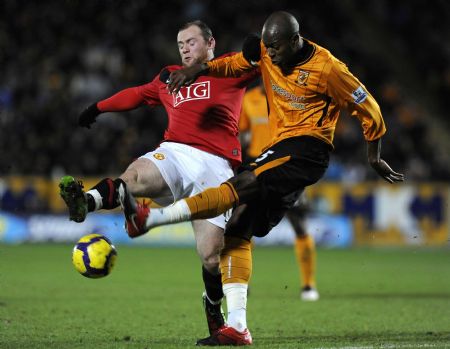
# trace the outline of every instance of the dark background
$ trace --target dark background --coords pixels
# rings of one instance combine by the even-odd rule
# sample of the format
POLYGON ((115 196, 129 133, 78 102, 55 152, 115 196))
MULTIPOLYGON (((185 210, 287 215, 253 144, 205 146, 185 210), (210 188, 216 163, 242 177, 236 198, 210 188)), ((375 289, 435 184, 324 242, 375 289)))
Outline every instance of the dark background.
MULTIPOLYGON (((180 62, 176 42, 177 29, 186 21, 201 19, 211 27, 217 42, 216 56, 231 50, 238 51, 246 34, 260 31, 265 19, 273 10, 286 10, 296 15, 300 22, 302 35, 327 48, 337 57, 348 64, 351 70, 366 86, 379 102, 388 128, 383 145, 383 155, 396 170, 404 172, 409 180, 424 181, 450 181, 449 158, 450 148, 449 133, 450 125, 447 104, 450 94, 450 6, 447 0, 421 1, 289 1, 74 1, 24 1, 2 0, 0 7, 0 175, 41 175, 54 177, 65 173, 84 175, 120 174, 132 160, 155 147, 161 140, 166 123, 165 111, 161 108, 141 108, 132 112, 104 114, 91 130, 78 128, 76 122, 78 114, 91 103, 107 97, 121 89, 149 82, 163 66, 180 62)), ((336 134, 334 155, 327 179, 362 180, 376 178, 366 163, 365 145, 359 123, 342 114, 336 134)))

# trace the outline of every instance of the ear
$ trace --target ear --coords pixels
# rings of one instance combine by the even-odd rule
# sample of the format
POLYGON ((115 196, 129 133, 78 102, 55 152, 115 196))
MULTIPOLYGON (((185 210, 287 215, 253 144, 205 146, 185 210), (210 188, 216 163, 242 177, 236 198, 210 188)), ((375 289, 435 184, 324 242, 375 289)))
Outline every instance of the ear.
POLYGON ((293 35, 290 41, 291 47, 295 48, 296 46, 297 48, 300 40, 300 35, 301 34, 297 33, 293 35))
POLYGON ((212 38, 209 38, 207 45, 208 49, 210 49, 214 50, 216 45, 216 43, 214 37, 210 37, 212 38))

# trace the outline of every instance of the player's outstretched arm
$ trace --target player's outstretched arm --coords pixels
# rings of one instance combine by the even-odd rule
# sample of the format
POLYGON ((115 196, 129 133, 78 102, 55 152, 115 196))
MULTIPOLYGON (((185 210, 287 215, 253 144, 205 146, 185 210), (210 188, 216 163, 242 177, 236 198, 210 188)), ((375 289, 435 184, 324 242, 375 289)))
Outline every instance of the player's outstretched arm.
POLYGON ((208 65, 205 63, 201 64, 195 64, 189 67, 184 68, 171 72, 168 83, 168 88, 170 93, 178 93, 182 86, 187 86, 191 84, 201 75, 205 75, 208 73, 209 69, 208 65))
POLYGON ((96 122, 96 119, 101 113, 108 112, 125 111, 134 109, 139 106, 144 102, 144 98, 140 92, 139 86, 125 89, 106 99, 91 105, 81 112, 78 118, 78 126, 83 127, 90 128, 91 125, 96 122))
POLYGON ((381 153, 381 138, 373 141, 368 141, 368 161, 371 166, 378 174, 381 177, 390 183, 399 182, 404 181, 404 175, 396 172, 380 157, 381 153))

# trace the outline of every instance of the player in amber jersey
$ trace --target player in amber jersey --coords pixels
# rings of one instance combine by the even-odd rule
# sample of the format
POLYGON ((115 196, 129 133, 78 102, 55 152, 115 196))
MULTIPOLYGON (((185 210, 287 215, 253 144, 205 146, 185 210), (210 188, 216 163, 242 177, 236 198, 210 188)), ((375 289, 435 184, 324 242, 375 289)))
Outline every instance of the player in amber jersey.
MULTIPOLYGON (((177 94, 171 95, 167 89, 167 80, 171 71, 212 60, 214 56, 215 41, 210 28, 200 21, 193 21, 186 24, 180 28, 177 38, 178 47, 183 66, 177 65, 166 66, 150 83, 123 90, 111 97, 93 104, 79 116, 79 126, 90 127, 100 113, 132 110, 143 105, 154 106, 163 106, 167 112, 169 121, 163 141, 158 148, 142 156, 133 162, 120 177, 115 179, 105 178, 85 193, 80 182, 69 176, 65 176, 60 183, 60 193, 69 208, 70 218, 77 222, 83 222, 88 212, 103 209, 113 209, 119 205, 118 197, 128 192, 136 196, 152 198, 156 203, 165 205, 218 185, 233 175, 233 168, 241 163, 240 144, 238 138, 238 122, 242 100, 247 84, 255 79, 257 71, 238 78, 222 79, 206 76, 190 86, 183 87, 177 94)), ((219 265, 219 252, 223 245, 223 233, 226 219, 222 213, 212 217, 192 222, 198 253, 202 262, 202 274, 205 287, 205 293, 203 298, 210 335, 225 323, 221 310, 221 300, 223 295, 219 265)), ((130 237, 138 237, 140 233, 129 224, 127 231, 130 237)))
MULTIPOLYGON (((268 116, 267 101, 265 91, 262 85, 259 85, 246 92, 243 99, 239 126, 241 134, 241 143, 243 151, 243 156, 248 164, 252 162, 258 157, 270 142, 270 134, 268 124, 268 116)), ((296 236, 294 243, 294 250, 300 273, 301 289, 300 295, 302 300, 307 301, 315 301, 319 299, 319 294, 316 287, 315 275, 316 265, 316 253, 314 240, 312 236, 308 234, 305 224, 305 220, 308 209, 308 204, 303 194, 297 200, 294 206, 286 212, 286 216, 289 220, 295 232, 296 236)))
POLYGON ((244 340, 249 334, 246 318, 247 285, 252 272, 251 236, 265 236, 281 219, 305 187, 316 183, 326 171, 332 146, 334 131, 340 109, 346 109, 360 120, 367 145, 368 162, 380 177, 391 183, 403 181, 405 176, 394 171, 381 157, 381 138, 387 130, 377 103, 364 86, 345 66, 327 50, 301 37, 297 20, 287 12, 280 11, 272 13, 263 25, 262 39, 251 37, 244 42, 243 52, 218 60, 192 66, 172 73, 170 77, 169 90, 175 93, 182 87, 192 83, 202 74, 226 77, 236 77, 259 66, 261 71, 269 105, 269 120, 272 142, 256 160, 252 169, 239 173, 217 187, 208 189, 197 195, 177 202, 172 206, 149 211, 140 206, 131 195, 124 198, 125 216, 128 225, 136 224, 139 230, 144 232, 156 226, 170 223, 216 216, 230 209, 235 208, 225 230, 225 246, 222 251, 220 264, 224 292, 227 298, 228 311, 227 326, 213 334, 205 341, 211 345, 227 345, 229 327, 233 328, 235 334, 240 334, 241 344, 247 344, 244 340))

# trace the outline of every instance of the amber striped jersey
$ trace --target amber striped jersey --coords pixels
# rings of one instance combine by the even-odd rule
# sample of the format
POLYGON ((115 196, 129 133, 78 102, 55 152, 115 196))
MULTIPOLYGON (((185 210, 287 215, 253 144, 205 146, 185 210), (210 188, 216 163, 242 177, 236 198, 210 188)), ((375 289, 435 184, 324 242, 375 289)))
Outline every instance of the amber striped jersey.
MULTIPOLYGON (((279 67, 273 64, 262 41, 261 44, 261 57, 259 64, 267 97, 269 108, 269 124, 272 141, 270 145, 274 144, 284 139, 296 136, 307 135, 315 137, 331 145, 333 141, 334 133, 340 110, 345 107, 351 115, 357 117, 361 122, 365 139, 369 141, 380 138, 386 131, 385 125, 378 104, 362 83, 348 70, 347 66, 336 58, 326 49, 310 41, 303 39, 313 47, 311 54, 296 66, 289 75, 284 75, 279 67)), ((241 52, 235 55, 208 62, 209 70, 209 75, 225 77, 239 76, 245 71, 255 68, 244 57, 241 52)))

